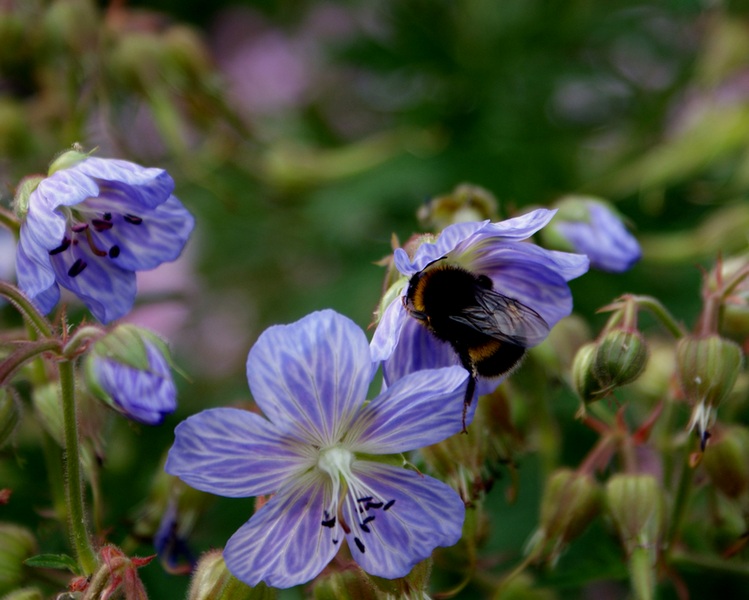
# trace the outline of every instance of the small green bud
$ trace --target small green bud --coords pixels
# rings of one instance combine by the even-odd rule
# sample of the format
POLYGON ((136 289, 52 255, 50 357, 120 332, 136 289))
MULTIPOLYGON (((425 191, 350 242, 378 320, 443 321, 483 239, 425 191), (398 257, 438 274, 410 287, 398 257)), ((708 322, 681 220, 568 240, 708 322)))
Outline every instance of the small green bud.
POLYGON ((395 579, 386 579, 372 575, 368 575, 369 580, 372 581, 380 593, 380 597, 384 600, 392 598, 397 598, 403 600, 422 600, 425 596, 430 579, 432 562, 431 559, 427 559, 415 565, 407 576, 395 579))
POLYGON ((497 200, 489 191, 479 186, 464 183, 457 186, 451 193, 433 198, 427 203, 422 205, 417 212, 418 219, 425 228, 438 232, 442 230, 449 225, 460 222, 475 221, 482 221, 486 219, 494 220, 498 218, 497 200))
POLYGON ((716 408, 722 400, 726 398, 733 388, 742 365, 743 359, 741 349, 736 343, 716 335, 710 335, 705 337, 687 336, 678 341, 676 349, 678 376, 681 386, 688 400, 693 403, 704 402, 716 408))
POLYGON ((202 555, 193 573, 188 593, 187 600, 274 600, 277 596, 277 591, 261 583, 254 587, 250 587, 240 581, 231 574, 227 568, 221 550, 213 550, 202 555))
POLYGON ((601 387, 594 374, 593 368, 598 346, 597 342, 590 342, 580 347, 575 355, 571 369, 572 379, 572 384, 577 394, 582 400, 586 404, 600 399, 603 395, 601 392, 601 387))
POLYGON ((719 430, 711 438, 709 451, 704 453, 701 462, 715 487, 730 498, 736 498, 742 495, 749 487, 749 430, 740 426, 732 426, 719 430))
POLYGON ((648 358, 648 349, 643 337, 638 331, 632 331, 621 329, 614 329, 605 334, 598 344, 593 365, 594 374, 602 389, 606 391, 625 385, 637 379, 644 369, 648 358))
POLYGON ((657 543, 662 534, 664 503, 661 487, 654 476, 647 474, 616 474, 608 481, 605 489, 606 505, 629 556, 637 547, 650 547, 657 543))
POLYGON ((333 572, 330 576, 317 579, 314 584, 313 595, 314 600, 384 600, 385 596, 373 585, 362 571, 353 569, 333 572))
POLYGON ((6 444, 10 439, 20 420, 21 410, 21 405, 15 394, 14 390, 10 388, 0 388, 0 448, 6 444))
POLYGON ((73 149, 63 152, 52 161, 48 170, 48 175, 50 176, 59 171, 67 169, 85 160, 89 157, 90 153, 84 153, 80 147, 74 145, 73 149))
POLYGON ((35 175, 28 176, 21 180, 16 190, 13 203, 14 212, 17 218, 22 222, 24 221, 29 207, 30 196, 44 179, 44 176, 35 175))
POLYGON ((553 473, 547 482, 541 502, 540 517, 540 526, 545 540, 553 542, 555 546, 569 542, 580 535, 600 511, 601 499, 601 492, 599 486, 589 474, 581 473, 567 469, 560 469, 553 473))
POLYGON ((24 580, 24 561, 37 553, 37 545, 34 536, 28 529, 9 523, 0 523, 0 594, 9 592, 18 589, 24 580))

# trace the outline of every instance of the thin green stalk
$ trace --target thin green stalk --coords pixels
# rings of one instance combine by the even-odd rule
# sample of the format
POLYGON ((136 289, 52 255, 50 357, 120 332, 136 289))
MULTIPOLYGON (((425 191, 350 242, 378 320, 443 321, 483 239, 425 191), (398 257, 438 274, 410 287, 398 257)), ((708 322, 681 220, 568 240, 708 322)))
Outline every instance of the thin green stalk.
POLYGON ((14 214, 9 210, 3 207, 0 207, 0 224, 13 232, 16 237, 17 237, 20 230, 20 225, 14 214))
POLYGON ((60 384, 63 412, 65 448, 65 458, 68 516, 70 533, 78 561, 85 576, 93 573, 97 567, 97 560, 91 542, 84 509, 83 487, 79 449, 79 441, 75 397, 75 385, 73 363, 69 361, 62 361, 59 365, 60 384))
POLYGON ((667 310, 660 301, 653 297, 637 295, 633 297, 639 306, 646 308, 657 318, 676 339, 683 337, 685 333, 682 327, 667 310))
MULTIPOLYGON (((689 502, 694 473, 695 469, 690 466, 688 460, 684 460, 677 490, 674 500, 666 538, 666 553, 670 552, 673 546, 677 536, 689 502)), ((687 457, 690 452, 687 448, 687 457)))
POLYGON ((14 306, 36 329, 43 337, 52 337, 52 327, 48 320, 42 315, 25 295, 16 287, 4 281, 0 281, 0 296, 6 297, 14 306))

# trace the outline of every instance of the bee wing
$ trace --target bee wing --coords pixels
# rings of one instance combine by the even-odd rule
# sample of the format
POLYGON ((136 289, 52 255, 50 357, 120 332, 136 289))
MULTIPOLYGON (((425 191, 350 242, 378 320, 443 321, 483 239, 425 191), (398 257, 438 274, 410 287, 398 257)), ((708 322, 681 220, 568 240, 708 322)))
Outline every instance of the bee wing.
POLYGON ((452 319, 485 334, 497 339, 525 347, 535 346, 546 338, 550 330, 548 324, 536 311, 513 299, 490 289, 481 289, 476 292, 477 305, 461 310, 460 315, 454 315, 452 319))

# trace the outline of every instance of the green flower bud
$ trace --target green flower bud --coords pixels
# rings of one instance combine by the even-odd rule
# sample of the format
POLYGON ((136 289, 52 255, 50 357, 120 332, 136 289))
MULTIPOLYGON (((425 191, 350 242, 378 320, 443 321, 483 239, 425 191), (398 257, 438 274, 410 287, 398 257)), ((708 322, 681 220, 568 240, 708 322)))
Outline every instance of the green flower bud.
POLYGON ((714 413, 721 401, 729 395, 733 388, 743 363, 743 356, 740 348, 737 344, 717 335, 711 335, 703 337, 687 336, 677 342, 676 357, 678 376, 681 387, 688 401, 693 404, 693 410, 688 427, 691 431, 696 426, 699 432, 703 451, 709 435, 708 429, 714 421, 714 413))
POLYGON ((551 542, 557 547, 561 544, 567 543, 580 535, 600 511, 601 499, 601 494, 599 486, 590 475, 566 469, 560 469, 553 473, 547 482, 541 502, 540 517, 540 525, 543 536, 547 542, 551 542))
POLYGON ((202 555, 193 573, 188 593, 187 600, 274 600, 277 596, 277 591, 261 583, 252 588, 235 578, 227 569, 221 550, 213 550, 202 555))
POLYGON ((392 598, 397 598, 403 600, 422 600, 425 596, 430 579, 432 562, 431 559, 427 559, 414 566, 409 574, 405 577, 391 580, 370 575, 366 576, 377 586, 380 596, 384 600, 388 600, 392 598))
POLYGON ((35 538, 28 529, 9 523, 0 523, 0 594, 6 593, 19 588, 24 578, 24 561, 37 553, 37 546, 35 538))
POLYGON ((644 370, 648 357, 647 345, 639 332, 620 329, 611 330, 599 341, 593 365, 594 374, 602 389, 607 391, 634 381, 644 370))
POLYGON ((19 221, 24 221, 28 210, 30 196, 44 179, 44 176, 34 175, 23 178, 17 187, 13 203, 14 212, 19 221))
POLYGON ((21 406, 14 392, 11 388, 0 388, 0 448, 6 444, 10 439, 20 420, 21 406))
POLYGON ((711 439, 709 451, 704 453, 701 462, 715 487, 728 497, 736 498, 742 495, 749 487, 749 430, 739 426, 732 426, 727 428, 719 430, 711 439))
POLYGON ((605 490, 606 506, 629 556, 637 547, 650 547, 657 543, 662 533, 664 509, 664 501, 660 485, 654 476, 647 474, 617 474, 608 481, 605 490))
POLYGON ((687 336, 678 341, 676 349, 678 376, 682 388, 688 400, 693 403, 704 402, 716 408, 722 400, 726 398, 733 388, 742 365, 743 360, 741 348, 735 343, 716 335, 703 337, 687 336))
POLYGON ((50 165, 48 171, 48 177, 59 171, 68 169, 73 166, 87 159, 91 153, 84 153, 79 145, 74 145, 73 149, 63 152, 54 159, 50 165))
POLYGON ((598 346, 597 342, 590 342, 580 347, 575 355, 571 369, 572 377, 572 384, 577 394, 586 404, 597 400, 603 396, 600 385, 594 374, 593 368, 598 346))
POLYGON ((67 0, 63 2, 54 2, 46 10, 43 20, 44 39, 50 52, 79 55, 91 50, 95 47, 100 25, 100 19, 94 3, 90 0, 67 0))
POLYGON ((314 600, 384 600, 385 596, 372 584, 361 570, 345 570, 334 572, 329 576, 316 580, 314 584, 313 593, 314 600))
POLYGON ((451 193, 433 198, 427 203, 422 205, 417 212, 417 216, 421 224, 426 228, 438 232, 451 224, 470 221, 497 220, 498 214, 496 198, 487 190, 479 186, 465 183, 457 186, 451 193))

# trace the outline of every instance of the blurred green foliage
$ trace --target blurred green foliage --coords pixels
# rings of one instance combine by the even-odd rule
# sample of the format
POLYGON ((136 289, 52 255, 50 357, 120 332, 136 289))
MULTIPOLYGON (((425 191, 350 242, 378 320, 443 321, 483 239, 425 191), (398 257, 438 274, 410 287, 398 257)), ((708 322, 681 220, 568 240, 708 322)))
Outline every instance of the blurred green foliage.
MULTIPOLYGON (((615 201, 643 243, 644 260, 624 276, 592 272, 572 284, 577 311, 596 332, 604 320, 594 312, 624 292, 655 295, 680 320, 691 324, 699 312, 700 266, 710 268, 717 256, 746 250, 749 225, 749 12, 742 2, 662 1, 416 0, 272 2, 146 0, 137 2, 11 0, 0 3, 0 173, 6 201, 22 176, 43 171, 53 156, 73 143, 169 171, 177 182, 177 195, 197 217, 197 231, 173 287, 142 285, 144 303, 157 300, 163 312, 140 317, 163 326, 187 378, 180 382, 180 409, 159 428, 138 427, 118 419, 108 425, 100 475, 105 501, 100 519, 109 540, 121 542, 127 535, 177 423, 202 408, 249 401, 243 366, 252 341, 269 324, 293 321, 311 311, 331 306, 366 327, 378 300, 384 271, 374 263, 391 252, 391 233, 404 241, 419 228, 415 213, 422 202, 468 181, 496 195, 503 216, 578 191, 615 201), (280 81, 293 90, 272 95, 280 81)), ((577 463, 595 441, 574 417, 578 405, 567 387, 555 384, 547 392, 549 426, 536 431, 536 398, 514 397, 513 421, 526 435, 529 453, 518 457, 520 478, 503 476, 486 498, 491 524, 478 579, 460 597, 473 597, 517 561, 536 524, 542 483, 552 466, 577 463), (517 485, 513 504, 504 495, 517 485)), ((65 551, 64 534, 49 517, 52 504, 34 422, 30 418, 0 459, 0 486, 14 489, 11 503, 0 508, 0 520, 25 523, 48 551, 65 551)), ((535 586, 556 591, 551 597, 626 597, 627 575, 618 542, 597 524, 549 571, 538 571, 535 586)), ((252 513, 252 501, 211 500, 189 540, 196 553, 218 546, 252 513)), ((154 562, 140 572, 153 598, 182 598, 188 578, 167 574, 154 562)), ((686 570, 679 576, 694 598, 704 597, 718 578, 686 570)), ((746 589, 746 573, 720 577, 721 589, 746 589)), ((7 331, 21 322, 7 305, 0 316, 7 331)), ((535 369, 531 359, 516 376, 518 389, 535 369)), ((142 555, 153 553, 146 539, 131 549, 142 555)), ((645 317, 641 328, 659 333, 654 321, 645 317)), ((675 587, 664 584, 664 598, 676 597, 675 587)))

